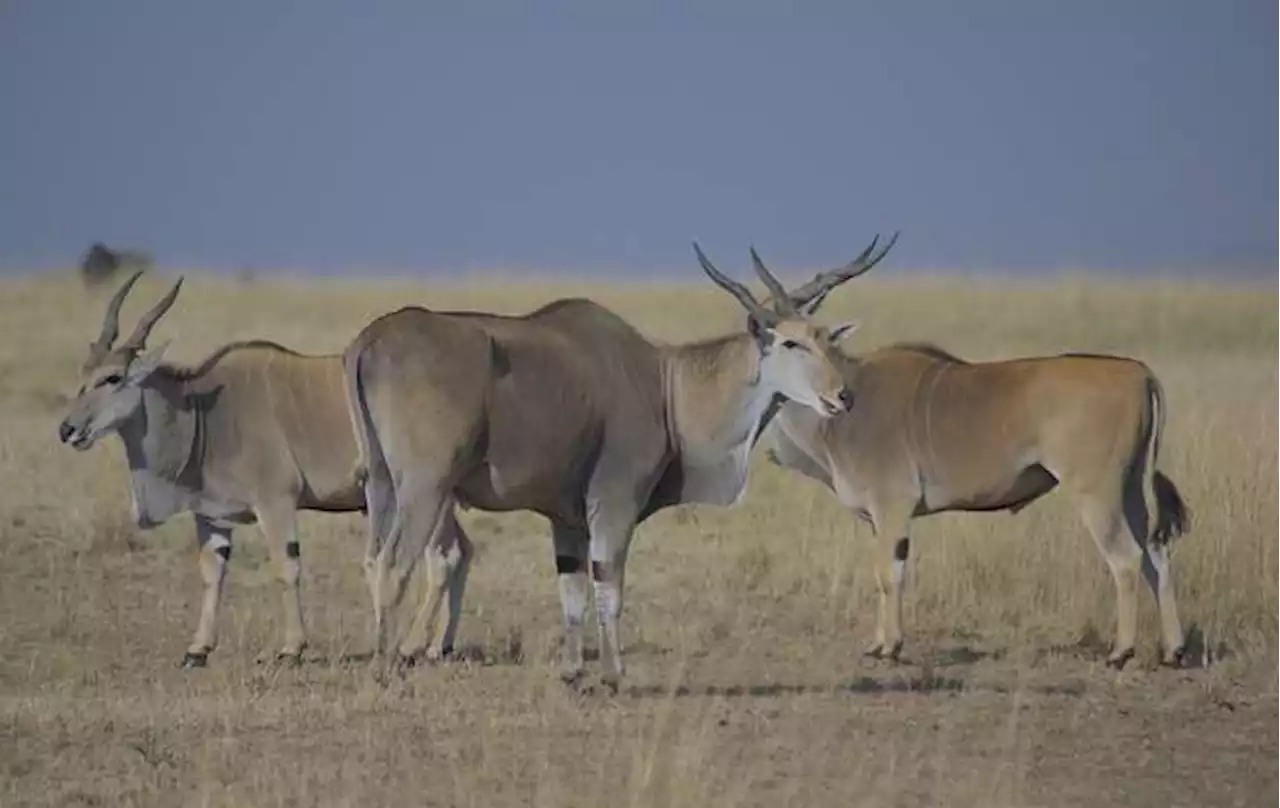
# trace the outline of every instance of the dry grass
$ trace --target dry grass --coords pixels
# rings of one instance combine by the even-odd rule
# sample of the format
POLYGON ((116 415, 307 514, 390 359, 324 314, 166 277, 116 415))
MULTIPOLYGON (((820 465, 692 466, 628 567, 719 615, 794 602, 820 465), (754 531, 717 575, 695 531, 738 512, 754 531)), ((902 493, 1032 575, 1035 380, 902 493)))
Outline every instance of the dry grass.
MULTIPOLYGON (((831 302, 824 317, 862 316, 858 347, 899 339, 934 340, 971 359, 1072 350, 1121 352, 1146 359, 1165 382, 1171 412, 1163 463, 1194 509, 1193 531, 1174 550, 1180 605, 1209 669, 1152 671, 1157 629, 1151 598, 1144 593, 1139 663, 1118 675, 1101 666, 1102 643, 1112 634, 1112 588, 1101 559, 1073 515, 1053 496, 1020 515, 946 515, 918 521, 907 608, 908 660, 898 668, 861 659, 875 611, 862 531, 816 486, 758 461, 746 502, 734 509, 679 508, 646 522, 633 553, 625 618, 630 690, 615 698, 569 694, 554 677, 559 615, 546 525, 532 515, 464 515, 480 548, 461 634, 473 661, 411 672, 387 682, 342 657, 366 647, 367 609, 359 567, 364 528, 358 517, 312 515, 304 520, 305 604, 314 643, 304 666, 286 669, 255 662, 278 643, 278 597, 256 531, 243 531, 232 566, 220 646, 207 670, 188 674, 176 668, 196 619, 199 591, 189 516, 144 535, 130 526, 122 451, 112 440, 82 456, 56 444, 57 409, 98 326, 102 304, 69 279, 5 281, 0 299, 0 615, 0 803, 7 805, 235 804, 628 805, 1255 805, 1274 798, 1277 785, 1277 328, 1275 291, 1073 281, 1013 287, 949 280, 866 281, 831 302)), ((589 294, 657 337, 674 340, 723 332, 739 321, 733 303, 710 288, 479 287, 432 290, 408 284, 288 283, 240 285, 195 277, 158 331, 186 361, 227 340, 263 336, 311 351, 337 351, 369 317, 408 302, 520 312, 560 294, 589 294)), ((139 284, 125 321, 163 290, 158 277, 139 284)))

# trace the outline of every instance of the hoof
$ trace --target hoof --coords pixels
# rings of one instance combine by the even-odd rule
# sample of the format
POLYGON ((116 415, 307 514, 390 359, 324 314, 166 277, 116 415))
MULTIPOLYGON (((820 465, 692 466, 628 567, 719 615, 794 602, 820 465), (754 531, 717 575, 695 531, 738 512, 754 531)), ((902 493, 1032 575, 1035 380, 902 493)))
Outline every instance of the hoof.
POLYGON ((393 662, 398 669, 407 669, 421 666, 432 665, 444 662, 454 657, 453 647, 436 650, 432 649, 414 651, 407 653, 397 650, 393 662))
POLYGON ((895 663, 899 661, 903 643, 900 641, 886 647, 884 644, 876 644, 869 648, 864 652, 864 656, 871 658, 890 661, 895 663))
POLYGON ((208 661, 208 652, 193 652, 189 651, 185 653, 180 665, 181 669, 187 670, 207 667, 208 661))
POLYGON ((621 681, 621 674, 606 674, 601 676, 601 684, 604 690, 611 696, 615 696, 619 693, 621 681))
POLYGON ((446 662, 455 658, 455 652, 453 646, 448 646, 437 649, 428 649, 425 655, 425 661, 432 663, 446 662))
POLYGON ((576 690, 581 685, 585 673, 583 669, 579 668, 575 669, 567 669, 560 672, 559 677, 562 683, 571 689, 576 690))
POLYGON ((291 667, 297 667, 301 665, 302 661, 302 653, 300 650, 295 652, 289 651, 281 651, 277 653, 275 660, 277 664, 285 665, 291 667))
POLYGON ((1186 654, 1185 647, 1178 647, 1171 653, 1165 655, 1161 660, 1160 665, 1167 668, 1178 669, 1183 667, 1186 654))
POLYGON ((1131 647, 1121 652, 1113 653, 1106 659, 1106 666, 1118 671, 1123 669, 1128 661, 1134 657, 1135 653, 1131 647))
POLYGON ((397 650, 392 657, 391 661, 393 669, 404 670, 415 668, 420 664, 426 660, 426 655, 420 651, 408 653, 407 654, 397 650))

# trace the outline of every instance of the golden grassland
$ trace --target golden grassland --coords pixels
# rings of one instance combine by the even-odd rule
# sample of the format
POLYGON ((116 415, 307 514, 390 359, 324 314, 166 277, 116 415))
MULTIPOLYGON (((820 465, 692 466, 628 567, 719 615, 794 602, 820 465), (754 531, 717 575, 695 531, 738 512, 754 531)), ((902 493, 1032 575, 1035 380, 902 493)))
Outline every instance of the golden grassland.
MULTIPOLYGON (((239 531, 222 616, 220 646, 203 672, 177 669, 197 616, 200 588, 189 516, 143 534, 130 524, 123 451, 113 439, 82 455, 57 444, 55 426, 106 299, 67 276, 0 283, 0 805, 416 805, 1253 805, 1273 801, 1277 786, 1277 289, 1075 279, 1013 284, 931 277, 887 278, 888 271, 836 293, 821 317, 865 322, 846 350, 860 350, 897 340, 932 340, 971 360, 1070 351, 1119 352, 1145 360, 1164 381, 1170 413, 1161 462, 1193 508, 1193 529, 1173 553, 1180 609, 1191 634, 1194 668, 1155 670, 1157 626, 1152 596, 1142 593, 1139 658, 1120 674, 1101 665, 1113 624, 1113 588, 1101 558, 1067 504, 1052 495, 1022 513, 940 515, 917 521, 908 581, 905 660, 897 666, 860 658, 875 619, 868 535, 826 492, 757 458, 747 498, 734 508, 681 507, 642 525, 631 559, 623 630, 630 668, 622 695, 570 693, 555 677, 559 614, 548 530, 537 516, 467 512, 462 517, 478 546, 461 633, 465 660, 384 678, 349 656, 367 649, 368 610, 360 566, 365 527, 359 515, 303 517, 304 603, 312 644, 300 668, 265 663, 279 642, 279 595, 256 528, 239 531)), ((191 363, 227 340, 265 337, 308 352, 337 352, 370 317, 405 304, 521 312, 563 295, 591 295, 660 340, 676 341, 723 333, 741 323, 735 303, 712 287, 503 282, 449 287, 396 282, 235 282, 194 275, 152 339, 173 338, 172 357, 191 363)), ((140 281, 124 313, 125 330, 169 281, 160 275, 140 281)))

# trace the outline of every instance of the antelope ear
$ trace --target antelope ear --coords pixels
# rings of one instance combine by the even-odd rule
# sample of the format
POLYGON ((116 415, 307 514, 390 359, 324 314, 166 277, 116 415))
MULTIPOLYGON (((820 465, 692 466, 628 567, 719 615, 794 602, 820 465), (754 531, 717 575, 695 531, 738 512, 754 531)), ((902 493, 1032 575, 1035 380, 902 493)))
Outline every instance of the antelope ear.
POLYGON ((830 342, 834 345, 839 343, 846 339, 859 329, 860 323, 856 321, 852 321, 840 325, 830 330, 830 342))
POLYGON ((127 373, 127 379, 130 384, 139 384, 151 375, 161 364, 165 353, 170 343, 166 341, 135 358, 129 365, 127 373))

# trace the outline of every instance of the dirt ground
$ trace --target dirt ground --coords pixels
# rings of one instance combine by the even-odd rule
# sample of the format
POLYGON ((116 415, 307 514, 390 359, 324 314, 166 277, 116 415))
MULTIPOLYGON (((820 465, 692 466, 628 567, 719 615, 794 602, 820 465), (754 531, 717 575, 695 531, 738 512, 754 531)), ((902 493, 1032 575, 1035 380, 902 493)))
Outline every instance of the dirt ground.
MULTIPOLYGON (((945 515, 918 521, 908 579, 906 658, 899 666, 863 658, 875 612, 866 533, 820 489, 757 459, 747 499, 735 508, 686 507, 664 512, 642 526, 629 567, 623 628, 629 668, 622 692, 570 691, 555 675, 560 616, 548 531, 536 516, 464 513, 477 547, 456 662, 388 672, 368 661, 368 603, 360 568, 366 529, 359 516, 308 515, 303 519, 304 606, 312 643, 299 667, 274 662, 282 622, 279 592, 256 528, 237 531, 217 650, 204 671, 178 669, 198 613, 200 588, 189 516, 144 533, 131 525, 124 454, 113 439, 81 455, 57 443, 55 428, 86 342, 97 333, 103 302, 64 279, 6 282, 0 306, 0 740, 0 805, 702 805, 1247 806, 1275 804, 1277 792, 1277 347, 1274 293, 1078 283, 1010 291, 933 283, 869 284, 827 316, 865 315, 852 351, 900 338, 931 339, 972 358, 1066 350, 1110 350, 1147 359, 1165 383, 1171 413, 1163 463, 1193 507, 1193 529, 1173 550, 1179 603, 1191 641, 1191 667, 1175 671, 1155 667, 1157 626, 1151 595, 1143 591, 1138 658, 1119 674, 1102 665, 1114 621, 1111 577, 1072 512, 1052 495, 1021 514, 945 515)), ((195 281, 156 332, 176 337, 175 355, 190 362, 221 342, 257 335, 315 352, 337 350, 370 315, 416 298, 436 305, 521 310, 563 292, 558 288, 492 291, 195 281)), ((603 289, 592 293, 657 337, 680 340, 732 328, 734 305, 712 291, 603 289)), ((163 290, 161 278, 141 282, 125 322, 163 290)))

